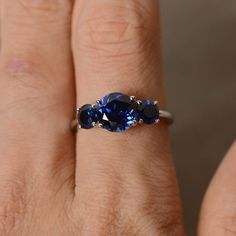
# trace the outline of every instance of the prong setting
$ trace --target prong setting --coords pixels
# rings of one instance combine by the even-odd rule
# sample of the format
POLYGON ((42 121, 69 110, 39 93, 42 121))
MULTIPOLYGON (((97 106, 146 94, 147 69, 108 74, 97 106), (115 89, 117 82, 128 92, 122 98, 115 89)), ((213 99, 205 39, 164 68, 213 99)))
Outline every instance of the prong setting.
POLYGON ((173 119, 171 113, 159 109, 158 101, 149 99, 139 99, 134 96, 131 96, 116 92, 118 93, 111 93, 98 100, 93 104, 86 104, 76 109, 76 117, 74 121, 72 121, 71 127, 74 132, 80 129, 90 129, 94 127, 98 128, 102 128, 114 132, 121 132, 127 130, 140 124, 155 124, 159 123, 160 119, 164 118, 168 121, 173 119))
POLYGON ((98 104, 92 104, 91 107, 96 108, 98 107, 98 104))
POLYGON ((130 96, 130 100, 133 101, 135 101, 136 97, 135 99, 135 96, 130 96))
POLYGON ((136 119, 132 124, 132 128, 133 127, 137 126, 138 122, 136 119))
POLYGON ((143 124, 143 119, 139 119, 139 123, 138 121, 139 124, 143 124))
POLYGON ((141 105, 142 103, 142 101, 140 100, 138 100, 136 101, 138 105, 141 105))

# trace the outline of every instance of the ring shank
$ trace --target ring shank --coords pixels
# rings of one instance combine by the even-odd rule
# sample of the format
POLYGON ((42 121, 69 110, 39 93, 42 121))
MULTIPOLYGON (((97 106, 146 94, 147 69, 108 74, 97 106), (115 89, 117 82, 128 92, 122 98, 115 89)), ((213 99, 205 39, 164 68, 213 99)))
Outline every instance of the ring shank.
POLYGON ((164 118, 167 122, 168 124, 172 124, 174 120, 174 119, 173 115, 169 112, 164 110, 159 110, 159 114, 160 118, 164 118))

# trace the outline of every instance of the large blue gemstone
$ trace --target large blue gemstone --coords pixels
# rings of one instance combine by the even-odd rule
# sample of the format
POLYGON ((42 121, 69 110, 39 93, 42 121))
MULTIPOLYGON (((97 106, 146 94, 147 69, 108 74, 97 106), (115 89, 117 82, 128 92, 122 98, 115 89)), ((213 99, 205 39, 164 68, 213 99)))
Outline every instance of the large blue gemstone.
POLYGON ((151 100, 142 100, 138 107, 139 119, 143 121, 143 123, 148 124, 152 124, 159 120, 159 110, 157 104, 155 104, 155 102, 151 100))
POLYGON ((83 106, 79 109, 78 119, 81 127, 81 128, 88 129, 93 128, 94 121, 96 123, 101 119, 101 115, 96 108, 94 108, 91 104, 87 104, 83 106))
POLYGON ((136 122, 137 118, 137 103, 131 99, 130 98, 130 97, 124 94, 120 93, 111 93, 100 100, 98 104, 98 109, 102 116, 102 119, 98 122, 100 123, 102 128, 106 129, 113 132, 121 132, 126 130, 130 128, 136 122))

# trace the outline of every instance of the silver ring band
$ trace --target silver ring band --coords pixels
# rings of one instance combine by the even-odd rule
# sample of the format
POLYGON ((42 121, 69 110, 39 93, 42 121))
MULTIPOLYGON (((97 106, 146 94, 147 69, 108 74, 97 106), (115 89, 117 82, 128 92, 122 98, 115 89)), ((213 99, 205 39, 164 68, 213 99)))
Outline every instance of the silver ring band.
POLYGON ((174 120, 174 118, 172 114, 173 113, 171 113, 168 111, 163 110, 159 110, 159 115, 160 117, 165 119, 169 125, 173 124, 174 120))

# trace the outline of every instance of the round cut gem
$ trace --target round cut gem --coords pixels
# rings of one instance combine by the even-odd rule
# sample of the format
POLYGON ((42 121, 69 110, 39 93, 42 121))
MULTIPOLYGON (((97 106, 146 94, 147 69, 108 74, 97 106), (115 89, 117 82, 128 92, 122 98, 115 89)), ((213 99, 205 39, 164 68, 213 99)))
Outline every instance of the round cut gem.
POLYGON ((79 109, 78 117, 79 123, 81 127, 81 128, 88 129, 92 128, 94 127, 94 123, 96 123, 100 120, 101 116, 97 109, 90 104, 87 104, 83 106, 79 109))
POLYGON ((152 124, 159 120, 159 110, 157 105, 154 101, 150 100, 142 100, 139 105, 138 107, 138 111, 139 115, 138 118, 144 122, 142 123, 148 124, 152 124))
POLYGON ((106 96, 99 101, 98 105, 98 109, 101 114, 102 118, 99 122, 100 123, 102 128, 106 129, 113 132, 121 132, 126 130, 133 126, 136 123, 137 119, 137 103, 134 101, 128 96, 124 94, 120 93, 111 93, 106 96))

